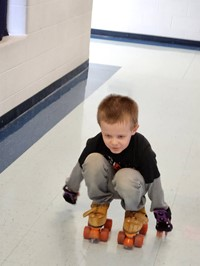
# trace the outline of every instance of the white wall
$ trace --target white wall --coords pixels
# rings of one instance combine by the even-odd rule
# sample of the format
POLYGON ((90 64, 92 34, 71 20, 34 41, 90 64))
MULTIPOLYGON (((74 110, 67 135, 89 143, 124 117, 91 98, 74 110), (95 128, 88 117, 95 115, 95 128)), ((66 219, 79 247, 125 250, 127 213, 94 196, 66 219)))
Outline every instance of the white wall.
POLYGON ((200 0, 108 0, 93 0, 92 28, 115 31, 149 35, 184 39, 200 41, 200 0))
POLYGON ((20 36, 9 36, 4 38, 0 43, 0 117, 4 114, 21 103, 83 63, 89 58, 89 48, 92 6, 92 0, 9 0, 9 16, 13 15, 10 9, 15 10, 15 16, 17 13, 16 24, 9 18, 9 26, 13 35, 27 34, 20 36), (26 23, 24 26, 23 21, 18 20, 20 12, 24 15, 26 23), (14 28, 17 23, 19 27, 14 28), (24 14, 23 10, 27 11, 24 14))

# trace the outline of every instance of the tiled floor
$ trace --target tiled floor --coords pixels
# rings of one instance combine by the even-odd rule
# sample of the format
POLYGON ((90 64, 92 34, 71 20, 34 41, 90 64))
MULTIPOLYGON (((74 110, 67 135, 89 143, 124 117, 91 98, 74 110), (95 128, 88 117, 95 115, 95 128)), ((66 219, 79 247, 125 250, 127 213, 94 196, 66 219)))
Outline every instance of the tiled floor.
MULTIPOLYGON (((81 101, 77 102, 69 112, 62 117, 30 147, 27 147, 13 163, 9 162, 0 175, 0 265, 7 266, 21 265, 48 266, 63 266, 138 265, 158 266, 162 265, 177 266, 198 266, 200 259, 200 181, 199 177, 200 147, 200 52, 191 50, 98 40, 91 39, 90 60, 91 65, 88 82, 85 83, 81 101), (105 243, 93 244, 82 238, 83 228, 87 223, 87 219, 82 217, 82 213, 88 209, 90 204, 84 182, 81 187, 80 195, 76 206, 69 205, 62 199, 62 188, 65 179, 69 174, 88 138, 96 134, 99 130, 96 120, 96 113, 97 105, 104 96, 113 92, 131 96, 137 101, 140 107, 140 126, 139 131, 148 138, 156 152, 166 198, 172 209, 174 230, 165 238, 157 239, 153 214, 149 212, 149 199, 146 203, 149 217, 149 231, 145 238, 144 246, 140 249, 126 250, 117 244, 117 235, 122 226, 124 213, 118 201, 113 201, 108 214, 113 220, 113 227, 109 241, 105 243), (106 78, 100 75, 102 69, 111 70, 106 78)), ((13 139, 12 148, 19 142, 23 145, 23 139, 30 139, 30 134, 34 134, 36 126, 29 132, 24 132, 26 126, 22 126, 20 134, 13 132, 19 136, 13 139)), ((55 105, 48 109, 47 116, 43 116, 43 121, 52 120, 55 105)), ((73 94, 72 101, 76 101, 76 94, 73 94)), ((62 96, 67 100, 68 93, 62 96)), ((38 128, 41 122, 36 122, 38 128)), ((37 113, 38 120, 41 113, 37 113)))

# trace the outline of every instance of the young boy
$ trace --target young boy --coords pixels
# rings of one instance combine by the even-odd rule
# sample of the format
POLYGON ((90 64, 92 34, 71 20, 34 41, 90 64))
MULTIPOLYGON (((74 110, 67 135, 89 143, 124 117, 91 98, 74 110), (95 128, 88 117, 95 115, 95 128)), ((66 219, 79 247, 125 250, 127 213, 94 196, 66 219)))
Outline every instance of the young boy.
POLYGON ((88 224, 95 227, 101 226, 105 224, 109 205, 113 199, 121 199, 121 204, 125 211, 123 228, 126 233, 131 234, 138 232, 148 220, 145 209, 145 204, 146 200, 145 195, 147 192, 151 202, 151 206, 150 210, 154 212, 155 217, 157 221, 156 228, 159 231, 163 231, 168 232, 172 230, 171 217, 171 211, 164 199, 164 193, 161 185, 160 174, 157 165, 155 154, 146 138, 138 132, 138 107, 136 102, 132 99, 128 97, 119 95, 108 95, 100 104, 98 108, 97 119, 101 132, 94 137, 88 140, 86 146, 80 156, 78 161, 66 183, 64 187, 64 192, 63 196, 66 201, 72 204, 76 203, 81 181, 84 179, 88 190, 88 196, 92 201, 91 210, 85 213, 84 216, 89 215, 89 219, 88 224))

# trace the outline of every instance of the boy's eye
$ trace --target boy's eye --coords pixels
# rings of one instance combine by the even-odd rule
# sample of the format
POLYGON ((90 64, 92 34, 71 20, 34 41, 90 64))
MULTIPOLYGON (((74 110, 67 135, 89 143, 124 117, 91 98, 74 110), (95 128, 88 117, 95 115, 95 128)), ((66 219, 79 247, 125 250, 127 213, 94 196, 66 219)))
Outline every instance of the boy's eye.
POLYGON ((125 137, 123 135, 119 135, 119 136, 117 137, 121 139, 125 137))

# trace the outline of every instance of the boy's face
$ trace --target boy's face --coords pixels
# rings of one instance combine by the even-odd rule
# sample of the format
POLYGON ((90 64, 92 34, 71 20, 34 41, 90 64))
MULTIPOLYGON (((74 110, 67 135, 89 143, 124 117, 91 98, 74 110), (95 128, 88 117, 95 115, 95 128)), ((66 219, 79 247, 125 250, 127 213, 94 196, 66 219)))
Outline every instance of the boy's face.
POLYGON ((100 125, 101 130, 103 138, 105 144, 109 149, 112 153, 118 154, 128 147, 131 137, 131 136, 135 134, 138 128, 138 126, 134 127, 136 128, 131 129, 131 125, 130 122, 119 123, 109 124, 103 121, 102 121, 100 125))

